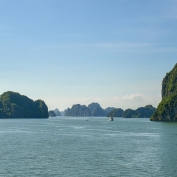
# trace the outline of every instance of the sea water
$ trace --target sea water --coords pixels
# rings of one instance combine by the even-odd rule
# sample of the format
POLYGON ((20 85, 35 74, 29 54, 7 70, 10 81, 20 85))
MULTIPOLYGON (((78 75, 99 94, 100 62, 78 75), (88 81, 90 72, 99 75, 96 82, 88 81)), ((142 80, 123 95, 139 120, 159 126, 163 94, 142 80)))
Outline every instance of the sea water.
POLYGON ((177 123, 150 122, 147 118, 134 119, 116 118, 111 122, 107 118, 71 117, 55 117, 57 118, 41 119, 0 119, 0 176, 5 177, 61 177, 135 177, 177 177, 177 123))

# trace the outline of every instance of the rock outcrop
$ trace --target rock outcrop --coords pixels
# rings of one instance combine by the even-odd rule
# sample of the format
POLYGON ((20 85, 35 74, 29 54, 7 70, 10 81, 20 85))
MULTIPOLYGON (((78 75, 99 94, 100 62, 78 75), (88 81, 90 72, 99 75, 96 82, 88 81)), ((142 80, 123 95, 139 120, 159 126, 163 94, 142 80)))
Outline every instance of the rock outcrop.
POLYGON ((123 114, 123 117, 126 118, 136 118, 137 114, 135 110, 128 108, 130 109, 126 109, 123 114))
POLYGON ((172 95, 177 94, 177 63, 172 70, 168 73, 167 73, 162 82, 162 100, 165 97, 172 95))
POLYGON ((76 104, 77 105, 73 105, 71 109, 69 107, 65 112, 65 116, 90 116, 91 114, 89 108, 84 105, 76 104))
POLYGON ((162 82, 162 100, 158 106, 157 109, 153 115, 151 116, 150 120, 153 121, 173 121, 171 122, 177 121, 177 63, 172 70, 168 73, 166 75, 162 82))
POLYGON ((91 116, 95 116, 100 117, 105 116, 105 112, 104 109, 102 109, 100 105, 97 103, 92 103, 88 105, 88 107, 91 113, 91 116))
POLYGON ((105 116, 109 114, 108 113, 117 108, 113 107, 107 107, 105 110, 104 108, 105 116))
MULTIPOLYGON (((101 106, 97 103, 92 103, 88 105, 88 107, 84 105, 76 104, 71 107, 73 108, 69 108, 64 111, 64 116, 88 116, 99 117, 103 117, 107 115, 105 112, 105 110, 101 108, 101 106)), ((109 109, 111 109, 110 107, 109 109)))
POLYGON ((116 108, 118 109, 114 109, 107 114, 107 117, 123 117, 124 110, 120 108, 116 108))

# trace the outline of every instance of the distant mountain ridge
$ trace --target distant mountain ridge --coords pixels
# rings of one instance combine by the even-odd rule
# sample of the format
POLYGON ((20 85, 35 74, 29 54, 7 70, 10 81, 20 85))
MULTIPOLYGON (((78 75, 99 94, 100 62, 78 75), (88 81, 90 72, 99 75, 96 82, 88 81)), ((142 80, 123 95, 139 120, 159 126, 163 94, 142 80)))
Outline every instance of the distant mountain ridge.
POLYGON ((72 108, 67 108, 69 109, 65 110, 65 116, 85 116, 102 117, 107 117, 105 116, 112 117, 116 117, 133 118, 150 118, 155 111, 157 109, 151 105, 148 105, 144 107, 141 107, 135 110, 130 109, 124 110, 120 108, 109 107, 105 109, 104 109, 97 103, 92 103, 88 105, 88 107, 84 105, 77 104, 72 106, 72 108))

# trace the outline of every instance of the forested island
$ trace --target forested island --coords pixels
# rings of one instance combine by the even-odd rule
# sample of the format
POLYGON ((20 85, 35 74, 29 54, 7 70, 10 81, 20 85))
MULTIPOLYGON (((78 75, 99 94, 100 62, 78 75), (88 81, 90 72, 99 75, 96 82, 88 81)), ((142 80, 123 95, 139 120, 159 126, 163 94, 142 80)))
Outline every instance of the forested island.
POLYGON ((40 100, 38 100, 34 101, 26 96, 22 95, 18 94, 20 93, 9 91, 8 91, 0 95, 0 118, 48 118, 48 108, 44 101, 40 100))
POLYGON ((177 120, 177 63, 172 70, 168 73, 167 73, 162 82, 162 100, 159 104, 156 111, 155 112, 151 117, 150 120, 153 121, 169 121, 176 122, 177 120))

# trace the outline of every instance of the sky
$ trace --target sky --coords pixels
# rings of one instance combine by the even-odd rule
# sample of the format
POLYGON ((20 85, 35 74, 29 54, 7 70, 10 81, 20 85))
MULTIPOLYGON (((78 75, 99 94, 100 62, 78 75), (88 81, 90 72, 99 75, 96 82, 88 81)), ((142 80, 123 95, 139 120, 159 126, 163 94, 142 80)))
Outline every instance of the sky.
POLYGON ((87 105, 93 102, 98 102, 102 108, 111 107, 121 108, 125 109, 129 108, 133 109, 150 104, 156 107, 161 100, 161 83, 167 72, 171 70, 177 62, 177 0, 73 0, 0 0, 0 95, 6 91, 13 91, 25 95, 34 100, 40 99, 44 100, 50 110, 57 108, 62 111, 74 104, 82 104, 87 105))

